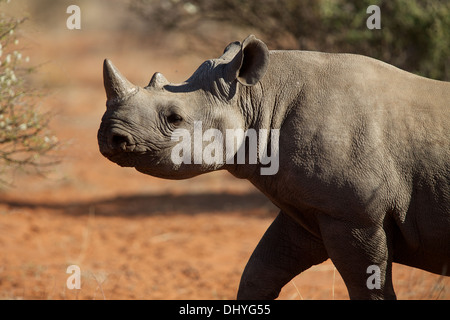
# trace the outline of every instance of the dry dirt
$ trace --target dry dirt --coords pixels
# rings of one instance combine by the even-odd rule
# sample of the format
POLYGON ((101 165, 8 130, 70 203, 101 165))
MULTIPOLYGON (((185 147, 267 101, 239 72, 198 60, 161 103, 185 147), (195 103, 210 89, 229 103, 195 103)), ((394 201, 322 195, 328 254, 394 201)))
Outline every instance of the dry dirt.
MULTIPOLYGON (((241 273, 253 249, 277 213, 277 209, 247 182, 239 180, 224 172, 218 172, 183 181, 168 181, 142 175, 131 169, 121 168, 103 158, 98 151, 96 134, 104 109, 105 97, 102 85, 102 60, 108 56, 133 83, 145 85, 155 71, 162 71, 170 81, 183 81, 205 58, 190 52, 180 53, 177 47, 166 44, 172 41, 143 43, 126 34, 90 30, 45 32, 33 27, 24 39, 33 62, 48 62, 41 68, 35 84, 47 88, 48 94, 42 101, 42 107, 55 113, 51 126, 63 145, 61 163, 53 168, 46 178, 17 174, 14 187, 0 191, 0 299, 235 299, 241 273), (81 268, 81 289, 68 290, 66 268, 73 263, 81 268)), ((303 273, 287 284, 280 295, 280 299, 349 299, 344 285, 332 262, 328 261, 303 273)), ((437 275, 395 264, 394 269, 395 288, 399 299, 450 299, 450 281, 437 275)), ((216 50, 211 50, 210 58, 221 53, 216 50)))

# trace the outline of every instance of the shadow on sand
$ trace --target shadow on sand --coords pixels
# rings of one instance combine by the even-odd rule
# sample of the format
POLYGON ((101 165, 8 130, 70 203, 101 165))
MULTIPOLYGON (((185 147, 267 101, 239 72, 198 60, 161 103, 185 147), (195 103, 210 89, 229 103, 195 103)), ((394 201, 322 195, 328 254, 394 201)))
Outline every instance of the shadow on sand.
POLYGON ((139 194, 127 196, 121 196, 91 201, 84 201, 63 203, 53 202, 30 202, 18 200, 9 200, 0 198, 0 203, 8 206, 11 210, 24 208, 31 209, 46 209, 54 211, 58 211, 62 214, 79 215, 85 215, 93 212, 97 215, 110 216, 124 216, 184 214, 193 215, 207 213, 230 213, 228 212, 247 214, 264 218, 269 217, 274 217, 278 210, 263 194, 255 192, 242 194, 219 193, 183 194, 179 195, 169 194, 154 195, 144 194, 139 194))

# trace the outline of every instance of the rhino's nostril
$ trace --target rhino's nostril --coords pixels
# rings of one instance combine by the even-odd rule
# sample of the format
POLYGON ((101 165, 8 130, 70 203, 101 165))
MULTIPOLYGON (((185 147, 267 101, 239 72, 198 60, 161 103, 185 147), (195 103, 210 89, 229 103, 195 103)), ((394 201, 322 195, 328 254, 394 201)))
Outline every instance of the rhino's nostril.
POLYGON ((120 134, 112 134, 112 136, 110 142, 110 147, 115 150, 119 150, 126 151, 127 146, 131 144, 130 138, 127 136, 120 134))

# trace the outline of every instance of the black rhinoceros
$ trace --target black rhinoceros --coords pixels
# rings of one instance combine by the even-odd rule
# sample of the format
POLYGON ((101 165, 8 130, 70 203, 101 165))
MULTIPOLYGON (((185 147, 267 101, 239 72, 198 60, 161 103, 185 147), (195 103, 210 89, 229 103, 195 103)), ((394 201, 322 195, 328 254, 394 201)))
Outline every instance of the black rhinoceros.
POLYGON ((280 213, 263 237, 251 257, 243 273, 237 297, 241 299, 272 299, 277 297, 282 287, 299 273, 330 258, 342 276, 352 299, 389 299, 396 298, 392 283, 392 261, 449 276, 450 272, 450 83, 432 80, 409 73, 375 59, 353 54, 332 54, 302 51, 269 51, 264 43, 250 35, 242 42, 230 43, 221 57, 204 62, 187 81, 179 84, 171 84, 159 73, 154 74, 148 86, 139 88, 124 78, 108 59, 104 63, 104 81, 107 97, 107 107, 97 136, 102 155, 119 165, 133 167, 146 174, 171 179, 183 179, 214 170, 225 169, 238 178, 247 179, 269 198, 280 209, 280 213), (367 280, 378 271, 378 279, 367 280))

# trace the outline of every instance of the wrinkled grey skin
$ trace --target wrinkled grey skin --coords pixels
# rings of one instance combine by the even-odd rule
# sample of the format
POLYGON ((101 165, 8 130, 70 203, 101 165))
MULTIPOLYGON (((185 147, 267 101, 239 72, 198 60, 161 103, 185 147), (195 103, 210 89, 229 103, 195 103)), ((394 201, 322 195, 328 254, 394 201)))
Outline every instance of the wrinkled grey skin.
POLYGON ((450 84, 413 75, 387 64, 364 56, 300 51, 269 51, 263 42, 250 35, 243 43, 235 42, 227 47, 222 57, 206 61, 185 83, 171 84, 157 72, 147 87, 142 88, 129 83, 107 59, 104 64, 104 79, 107 96, 107 108, 98 135, 100 150, 104 156, 122 166, 129 166, 149 175, 171 179, 183 179, 214 170, 225 169, 237 177, 248 179, 280 208, 280 213, 263 237, 249 260, 242 277, 238 293, 238 299, 275 299, 284 285, 301 272, 330 258, 344 279, 351 299, 394 299, 395 295, 392 283, 392 261, 450 276, 450 84), (171 149, 176 142, 169 139, 175 127, 192 130, 194 120, 203 120, 203 129, 255 128, 280 129, 279 152, 280 170, 274 175, 261 176, 260 164, 220 165, 190 164, 174 165, 171 160, 171 149), (378 265, 381 271, 381 289, 369 289, 366 284, 369 265, 378 265))

